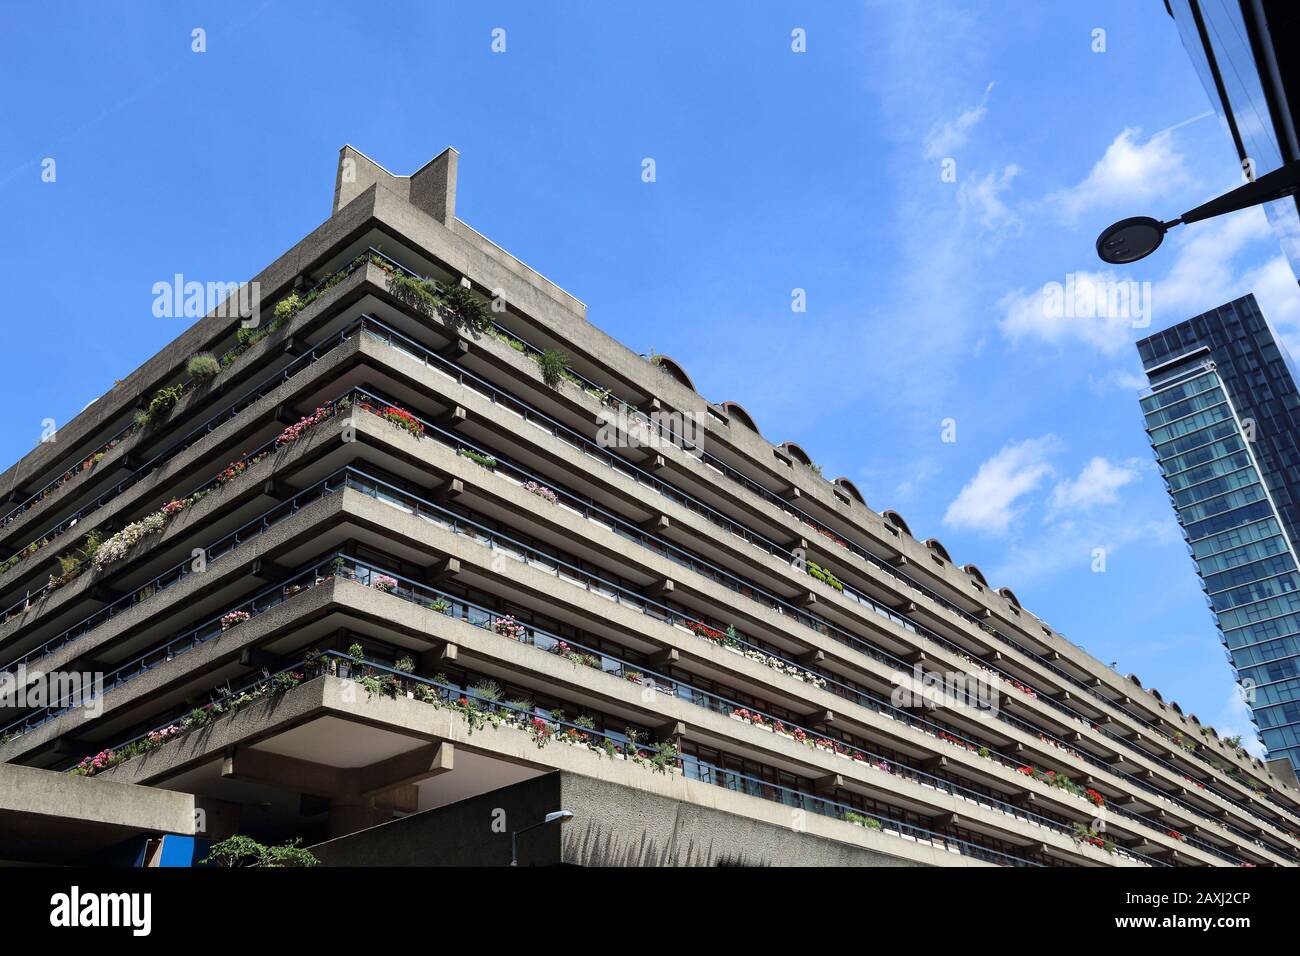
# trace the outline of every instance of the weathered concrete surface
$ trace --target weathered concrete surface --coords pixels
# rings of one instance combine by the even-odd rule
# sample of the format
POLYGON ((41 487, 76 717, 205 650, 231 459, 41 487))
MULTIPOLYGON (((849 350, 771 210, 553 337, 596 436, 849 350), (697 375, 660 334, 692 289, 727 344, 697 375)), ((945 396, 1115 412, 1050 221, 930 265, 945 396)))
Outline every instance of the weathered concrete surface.
POLYGON ((542 821, 547 813, 564 808, 575 814, 566 824, 553 823, 518 836, 519 866, 646 866, 916 866, 922 863, 738 814, 727 810, 685 803, 635 787, 558 771, 317 845, 311 850, 327 866, 504 866, 510 863, 511 832, 542 821), (494 820, 504 821, 504 829, 492 827, 494 820))
POLYGON ((194 798, 190 794, 12 765, 0 765, 0 860, 51 863, 85 860, 86 856, 135 836, 161 834, 195 834, 194 798))

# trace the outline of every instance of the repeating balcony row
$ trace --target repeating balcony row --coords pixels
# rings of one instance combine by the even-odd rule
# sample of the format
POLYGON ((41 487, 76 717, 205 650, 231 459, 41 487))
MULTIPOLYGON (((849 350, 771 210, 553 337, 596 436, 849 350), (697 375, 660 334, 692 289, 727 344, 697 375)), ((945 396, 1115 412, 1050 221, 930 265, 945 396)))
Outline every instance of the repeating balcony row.
POLYGON ((527 706, 501 701, 480 685, 418 676, 396 668, 333 651, 307 655, 273 674, 259 675, 179 722, 167 722, 84 760, 70 772, 97 773, 117 767, 126 759, 173 744, 188 732, 260 700, 286 692, 317 676, 333 677, 345 672, 372 694, 407 695, 415 700, 453 710, 474 726, 508 727, 528 733, 540 747, 555 742, 585 747, 613 758, 633 760, 651 771, 683 773, 686 777, 860 825, 869 829, 1003 865, 1043 865, 1039 861, 993 849, 976 842, 804 790, 730 770, 694 756, 680 753, 670 742, 649 743, 650 731, 629 726, 624 732, 596 728, 593 718, 603 716, 589 708, 575 708, 558 701, 554 707, 527 706), (589 716, 571 720, 556 714, 586 710, 589 716))
MULTIPOLYGON (((827 527, 760 484, 732 468, 724 462, 705 456, 709 464, 725 475, 746 485, 749 489, 866 560, 879 569, 899 580, 989 633, 1009 643, 1073 685, 1112 706, 1118 706, 1067 672, 997 631, 962 608, 931 589, 927 588, 859 545, 839 537, 827 527)), ((321 280, 315 290, 327 290, 366 263, 374 262, 390 272, 400 272, 419 279, 419 274, 372 247, 354 258, 341 269, 321 280)), ((565 373, 567 378, 580 386, 587 394, 600 398, 604 403, 621 405, 631 414, 649 422, 645 414, 569 367, 565 373)), ((542 355, 542 351, 515 333, 493 322, 493 333, 509 340, 528 354, 542 355)), ((1121 711, 1142 722, 1155 732, 1168 739, 1154 724, 1120 707, 1121 711)), ((1197 754, 1209 766, 1216 766, 1201 755, 1197 754)), ((314 291, 306 296, 308 302, 315 296, 314 291)), ((10 520, 15 511, 3 520, 10 520)), ((1148 753, 1150 759, 1160 759, 1148 753)), ((276 384, 283 379, 277 376, 276 384)))
MULTIPOLYGON (((134 600, 134 597, 140 592, 133 592, 133 596, 127 596, 126 601, 129 602, 134 600)), ((897 658, 893 658, 897 665, 904 665, 904 662, 900 661, 899 662, 897 658)), ((149 593, 148 590, 151 585, 144 585, 144 592, 149 593)), ((156 581, 158 582, 152 587, 156 587, 156 584, 166 583, 164 581, 156 581)), ((1099 762, 1099 766, 1105 766, 1104 763, 1099 762)), ((1152 788, 1152 792, 1159 792, 1152 788)), ((1040 737, 1042 732, 1039 732, 1040 737)), ((284 513, 287 514, 287 511, 284 513)), ((60 639, 56 639, 56 641, 58 640, 60 639)), ((255 524, 257 523, 252 523, 255 524)), ((111 610, 113 609, 108 609, 111 610)), ((1163 796, 1165 795, 1160 795, 1163 796)))
MULTIPOLYGON (((185 637, 153 653, 164 660, 169 655, 173 655, 184 648, 185 644, 195 638, 185 637)), ((146 659, 125 668, 120 669, 113 676, 111 680, 115 682, 124 674, 129 672, 135 667, 141 667, 148 668, 152 662, 146 659)), ((698 634, 702 623, 696 620, 683 618, 682 620, 690 626, 698 634)), ((744 647, 751 648, 766 656, 767 652, 760 650, 754 645, 750 645, 742 639, 732 638, 737 643, 744 647)), ((284 514, 292 513, 296 502, 289 502, 280 507, 284 514)), ((317 493, 315 489, 308 489, 303 498, 314 498, 317 493)), ((796 670, 796 665, 788 660, 782 663, 792 670, 796 670)), ((903 661, 896 659, 891 662, 897 666, 905 666, 903 661)), ((390 496, 395 489, 386 489, 386 496, 390 496)), ((845 687, 839 693, 847 695, 849 689, 845 687)), ((888 706, 878 699, 877 706, 888 706)), ((1024 724, 1013 718, 1009 718, 1017 723, 1024 724)), ((666 609, 670 615, 672 609, 666 609)), ((1031 733, 1034 728, 1028 728, 1031 733)), ((863 696, 859 694, 859 700, 863 696)))
MULTIPOLYGON (((557 635, 510 615, 504 615, 450 593, 415 582, 395 572, 338 553, 325 559, 132 660, 104 677, 105 694, 215 639, 233 627, 267 611, 302 592, 338 577, 348 578, 495 633, 593 667, 669 695, 748 722, 818 747, 828 747, 855 760, 1030 822, 1073 836, 1075 832, 1068 824, 1030 811, 910 765, 895 754, 877 753, 802 726, 789 717, 756 708, 753 702, 726 698, 672 676, 574 639, 557 635)), ((932 737, 974 751, 1015 771, 1024 765, 897 708, 876 697, 863 704, 923 730, 932 737)), ((66 713, 73 702, 67 701, 27 717, 3 729, 8 734, 19 728, 30 730, 66 713)), ((1240 866, 1240 860, 1190 836, 1187 841, 1232 864, 1240 866)), ((1113 812, 1162 833, 1162 826, 1121 810, 1113 812)), ((1124 853, 1154 865, 1159 862, 1124 849, 1124 853)))
MULTIPOLYGON (((416 343, 414 343, 409 340, 405 340, 403 344, 408 346, 413 345, 421 350, 424 354, 426 360, 431 358, 443 365, 447 365, 452 364, 445 361, 447 360, 441 360, 441 357, 435 356, 431 353, 429 353, 421 347, 416 343)), ((870 606, 879 613, 883 612, 891 617, 891 619, 898 620, 898 615, 893 614, 892 612, 887 609, 882 609, 879 605, 875 605, 872 601, 869 606, 870 606)), ((383 334, 387 337, 391 344, 394 336, 399 335, 390 329, 388 329, 383 331, 383 334)), ((858 594, 850 589, 848 589, 851 596, 858 598, 860 602, 864 601, 870 602, 870 599, 858 594)), ((1076 719, 1084 723, 1088 723, 1087 719, 1082 717, 1082 715, 1072 714, 1076 719)), ((1160 759, 1144 751, 1143 751, 1149 758, 1163 763, 1160 759)), ((771 547, 777 549, 778 552, 783 549, 771 542, 767 542, 771 547)), ((275 380, 275 384, 277 384, 283 380, 282 376, 277 376, 275 380)), ((952 647, 959 653, 963 653, 960 648, 955 648, 955 646, 949 644, 948 646, 952 647)), ((713 514, 716 514, 716 512, 712 512, 712 509, 709 509, 707 505, 702 506, 713 514)), ((751 533, 751 538, 758 538, 761 536, 754 535, 751 533)), ((374 320, 366 320, 366 324, 370 324, 374 320)), ((313 356, 306 356, 303 358, 313 358, 313 356)), ((565 426, 558 426, 558 423, 552 423, 557 425, 558 427, 562 428, 565 426)), ((657 482, 655 483, 662 486, 662 482, 657 482)), ((1125 743, 1129 743, 1130 746, 1132 746, 1131 742, 1124 741, 1125 743)), ((347 333, 344 333, 343 338, 345 338, 347 333)), ((937 635, 926 635, 931 636, 937 637, 937 635)), ((730 524, 735 525, 731 522, 727 522, 730 524)), ((942 641, 944 639, 940 638, 938 639, 942 641)), ((468 373, 460 373, 463 375, 468 373)), ((461 371, 458 368, 457 370, 459 372, 461 371)), ((492 388, 492 385, 487 387, 492 388)), ((455 367, 453 364, 452 366, 454 369, 455 367)), ((906 624, 903 626, 907 626, 906 624)))

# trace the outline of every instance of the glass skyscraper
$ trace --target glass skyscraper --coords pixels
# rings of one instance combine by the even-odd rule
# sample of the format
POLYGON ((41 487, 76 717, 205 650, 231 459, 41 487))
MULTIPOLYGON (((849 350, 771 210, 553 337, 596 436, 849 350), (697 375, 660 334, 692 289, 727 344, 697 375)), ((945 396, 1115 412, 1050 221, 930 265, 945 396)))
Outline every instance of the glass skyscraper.
POLYGON ((1300 769, 1300 567, 1296 545, 1300 538, 1300 400, 1294 367, 1283 346, 1276 341, 1253 296, 1249 294, 1136 343, 1151 387, 1141 400, 1149 437, 1231 662, 1251 702, 1254 720, 1271 758, 1286 757, 1300 769))

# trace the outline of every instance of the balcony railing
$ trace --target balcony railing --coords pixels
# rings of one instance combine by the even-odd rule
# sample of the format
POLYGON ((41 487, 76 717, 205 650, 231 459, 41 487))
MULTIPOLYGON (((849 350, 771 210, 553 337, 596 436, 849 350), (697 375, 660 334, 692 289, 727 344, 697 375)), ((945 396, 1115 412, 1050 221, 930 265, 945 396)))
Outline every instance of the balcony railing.
MULTIPOLYGON (((367 316, 354 323, 337 335, 318 346, 312 352, 302 357, 290 366, 273 377, 252 393, 191 433, 181 444, 198 440, 219 423, 235 415, 250 403, 281 383, 288 377, 315 360, 360 329, 371 335, 382 339, 391 346, 415 354, 427 363, 437 365, 445 370, 450 368, 461 383, 485 392, 495 401, 507 401, 511 404, 521 407, 526 415, 531 416, 534 421, 541 419, 553 428, 557 436, 572 443, 580 443, 589 452, 596 447, 579 434, 536 412, 530 407, 505 393, 485 381, 465 372, 453 363, 431 352, 412 340, 383 325, 371 317, 367 316)), ((742 536, 754 543, 764 547, 779 558, 782 552, 789 556, 788 551, 754 533, 742 528, 701 502, 665 485, 646 472, 627 462, 602 451, 601 456, 625 474, 632 473, 639 480, 650 484, 657 490, 689 506, 698 513, 703 513, 712 520, 719 520, 735 533, 743 532, 742 536)), ((906 629, 922 634, 939 643, 968 661, 970 660, 963 649, 934 632, 905 618, 878 604, 847 585, 844 593, 851 599, 855 600, 875 613, 884 615, 906 629)), ((1039 697, 1048 706, 1061 711, 1079 722, 1092 727, 1091 722, 1081 715, 1049 698, 1039 697)), ((1150 759, 1163 765, 1172 771, 1181 774, 1176 768, 1137 745, 1118 737, 1112 737, 1118 742, 1139 752, 1150 759)), ((0 619, 5 619, 30 607, 31 597, 22 600, 4 612, 0 612, 0 619)), ((840 630, 831 625, 826 625, 831 628, 837 638, 853 644, 861 650, 861 640, 840 630)), ((696 561, 694 568, 708 574, 718 580, 718 574, 726 575, 714 566, 696 561)), ((1111 769, 1108 765, 1088 755, 1080 754, 1062 742, 1058 742, 1080 757, 1096 765, 1111 769)), ((1005 680, 1019 684, 1018 680, 1010 675, 997 669, 981 663, 982 668, 997 673, 1005 680)), ((1229 798, 1215 791, 1211 791, 1232 805, 1258 819, 1253 812, 1229 798)), ((1182 805, 1181 802, 1169 797, 1157 788, 1145 786, 1150 792, 1158 794, 1161 798, 1174 805, 1182 805)), ((870 559, 895 576, 899 576, 895 569, 867 554, 870 559)), ((356 258, 347 271, 354 268, 367 259, 367 254, 356 258)), ((786 613, 801 614, 800 610, 786 604, 786 613)), ((155 459, 147 468, 156 467, 159 459, 155 459)), ((439 431, 449 436, 447 432, 429 425, 432 430, 439 431)), ((397 267, 402 268, 389 257, 383 256, 397 267)), ((126 483, 121 483, 116 490, 120 492, 126 483)), ((38 598, 46 589, 42 589, 35 594, 38 598)), ((169 452, 178 453, 179 445, 169 452)), ((1045 736, 1042 731, 1032 728, 1041 736, 1045 736)), ((667 555, 677 560, 675 554, 671 553, 667 555)), ((383 255, 371 250, 371 255, 383 255)), ((979 622, 973 616, 967 615, 973 621, 979 622)), ((1056 670, 1053 666, 1044 662, 1046 666, 1056 670)), ((746 583, 745 588, 755 587, 746 583)), ((461 439, 459 444, 468 444, 461 439)), ((784 499, 775 499, 784 504, 784 499)), ((501 330, 513 336, 508 330, 501 330)), ((651 540, 643 535, 643 540, 651 540)), ((1100 730, 1104 735, 1108 731, 1100 730)), ((254 452, 249 457, 258 454, 254 452)))
MULTIPOLYGON (((410 674, 370 661, 359 662, 334 650, 310 658, 306 657, 274 673, 264 673, 213 701, 220 706, 245 696, 251 702, 292 689, 313 673, 329 673, 355 667, 367 676, 382 675, 396 691, 424 689, 420 697, 468 715, 473 711, 484 717, 506 718, 510 726, 522 729, 539 721, 546 726, 548 736, 566 737, 597 750, 607 741, 605 752, 622 754, 648 764, 661 748, 619 733, 596 729, 553 717, 546 708, 525 708, 484 697, 475 690, 410 674), (322 662, 332 662, 333 666, 323 667, 322 662)), ((877 832, 990 862, 1010 866, 1041 866, 1038 862, 993 849, 950 835, 809 793, 724 769, 691 755, 674 755, 670 760, 687 778, 837 819, 861 823, 872 821, 877 832)), ((167 746, 185 733, 173 722, 168 722, 105 750, 101 756, 135 748, 141 753, 167 746)), ((221 707, 218 716, 227 712, 221 707)))

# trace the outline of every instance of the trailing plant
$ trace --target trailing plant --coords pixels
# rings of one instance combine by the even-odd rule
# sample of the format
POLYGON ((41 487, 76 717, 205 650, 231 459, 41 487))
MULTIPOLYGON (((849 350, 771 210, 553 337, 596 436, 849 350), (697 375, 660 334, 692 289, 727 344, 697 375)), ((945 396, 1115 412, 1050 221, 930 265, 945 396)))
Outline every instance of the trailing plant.
POLYGON ((458 454, 490 470, 494 470, 498 464, 497 459, 489 455, 483 454, 467 448, 461 447, 458 450, 458 454))
POLYGON ((543 380, 550 388, 558 388, 564 379, 568 364, 568 356, 560 350, 549 348, 537 355, 536 360, 540 366, 543 380))
POLYGON ((136 416, 136 423, 139 427, 147 429, 157 426, 168 415, 184 394, 185 390, 184 382, 162 388, 154 394, 146 408, 138 412, 136 416))
POLYGON ((1116 848, 1114 841, 1101 835, 1099 831, 1086 824, 1076 822, 1073 826, 1072 838, 1077 842, 1086 843, 1102 849, 1108 853, 1114 853, 1116 848))
POLYGON ((666 741, 659 744, 658 750, 651 759, 651 765, 656 772, 667 773, 672 769, 677 767, 680 755, 676 747, 671 743, 666 741))
POLYGON ((481 334, 489 331, 492 327, 492 320, 487 306, 479 297, 470 290, 459 284, 452 284, 442 290, 442 300, 443 312, 453 326, 463 326, 481 334))
POLYGON ((845 812, 845 820, 856 825, 869 829, 876 830, 881 830, 883 826, 882 822, 878 819, 850 810, 845 812))
POLYGON ((423 437, 424 433, 424 425, 408 411, 394 406, 387 406, 378 412, 379 416, 389 423, 393 424, 418 438, 423 437))
POLYGON ((417 278, 396 270, 391 270, 387 278, 388 289, 394 296, 426 314, 435 314, 443 304, 443 291, 441 286, 436 280, 417 278))

